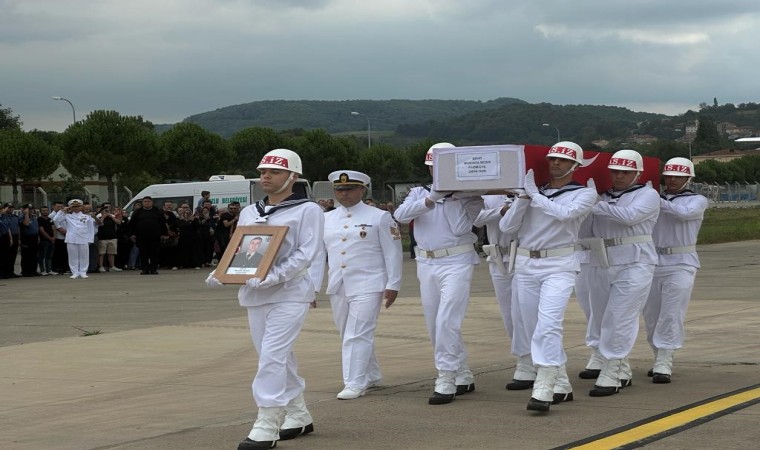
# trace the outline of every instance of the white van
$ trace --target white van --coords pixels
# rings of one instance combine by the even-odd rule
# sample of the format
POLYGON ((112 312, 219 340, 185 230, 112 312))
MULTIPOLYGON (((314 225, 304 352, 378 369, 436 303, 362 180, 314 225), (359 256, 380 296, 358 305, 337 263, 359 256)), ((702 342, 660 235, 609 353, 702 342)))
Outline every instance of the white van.
MULTIPOLYGON (((246 179, 241 175, 213 175, 209 181, 160 184, 151 185, 142 190, 125 205, 124 210, 128 212, 132 210, 132 206, 137 199, 141 199, 145 196, 151 196, 156 207, 162 208, 165 201, 172 201, 176 209, 181 203, 189 203, 194 211, 201 197, 201 191, 209 191, 211 195, 210 200, 218 209, 222 210, 226 209, 229 203, 236 201, 240 203, 242 208, 261 199, 265 196, 260 187, 259 179, 246 179)), ((303 193, 309 198, 313 198, 310 183, 304 179, 298 179, 293 191, 303 193)))

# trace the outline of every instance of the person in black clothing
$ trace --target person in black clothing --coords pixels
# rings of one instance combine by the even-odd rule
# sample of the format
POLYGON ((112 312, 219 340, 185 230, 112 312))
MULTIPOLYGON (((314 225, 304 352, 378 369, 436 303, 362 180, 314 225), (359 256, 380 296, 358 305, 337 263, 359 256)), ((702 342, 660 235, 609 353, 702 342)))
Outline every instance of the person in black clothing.
POLYGON ((199 245, 201 249, 201 262, 204 267, 208 267, 211 263, 214 255, 214 235, 217 224, 217 220, 211 215, 210 208, 203 206, 198 217, 199 227, 199 245))
POLYGON ((143 275, 150 274, 157 274, 161 245, 161 236, 168 234, 165 217, 163 211, 153 207, 153 199, 149 196, 142 198, 142 208, 135 211, 130 220, 130 227, 132 235, 132 240, 136 242, 140 252, 141 266, 143 275))
POLYGON ((233 232, 234 232, 238 219, 240 211, 240 202, 233 202, 228 205, 227 211, 221 214, 217 228, 216 235, 219 246, 219 258, 221 258, 226 249, 233 232))
POLYGON ((55 238, 55 232, 52 219, 49 216, 49 208, 43 205, 40 209, 40 217, 38 217, 39 236, 40 240, 37 258, 37 261, 41 275, 45 276, 54 274, 52 267, 52 261, 55 238))

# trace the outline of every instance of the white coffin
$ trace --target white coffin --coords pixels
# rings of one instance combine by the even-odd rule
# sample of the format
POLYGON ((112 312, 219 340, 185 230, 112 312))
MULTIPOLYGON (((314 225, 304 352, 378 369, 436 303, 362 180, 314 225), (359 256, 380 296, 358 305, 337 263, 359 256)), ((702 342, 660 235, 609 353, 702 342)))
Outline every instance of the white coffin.
POLYGON ((465 191, 496 190, 522 188, 526 171, 524 149, 523 145, 495 145, 491 146, 456 147, 452 148, 433 148, 433 189, 441 191, 465 191))

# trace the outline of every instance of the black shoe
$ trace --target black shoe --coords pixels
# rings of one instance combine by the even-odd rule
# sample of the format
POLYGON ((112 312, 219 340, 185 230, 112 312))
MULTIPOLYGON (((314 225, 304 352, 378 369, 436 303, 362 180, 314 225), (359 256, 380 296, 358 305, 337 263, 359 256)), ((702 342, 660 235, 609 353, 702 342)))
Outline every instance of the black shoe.
POLYGON ((671 375, 669 374, 653 373, 652 382, 656 384, 666 384, 671 382, 671 375))
POLYGON ((621 390, 623 388, 632 386, 632 379, 620 379, 621 387, 620 386, 621 390))
POLYGON ((148 271, 144 271, 144 270, 139 274, 144 275, 148 275, 151 273, 148 271))
POLYGON ((554 393, 553 395, 553 399, 552 404, 558 404, 562 402, 566 402, 573 401, 574 397, 572 392, 568 393, 554 393))
POLYGON ((527 406, 527 410, 542 412, 548 412, 553 401, 541 401, 531 397, 529 401, 527 406))
POLYGON ((261 449, 271 449, 277 447, 277 441, 255 441, 248 438, 240 442, 238 446, 238 450, 261 449))
POLYGON ((596 379, 599 377, 601 370, 599 369, 585 369, 578 374, 579 378, 584 379, 596 379))
POLYGON ((158 275, 158 272, 156 271, 151 271, 150 274, 153 275, 158 275))
POLYGON ((648 378, 649 377, 653 377, 654 373, 653 369, 649 369, 647 373, 648 378))
POLYGON ((520 380, 514 379, 506 385, 506 390, 524 390, 531 389, 534 384, 534 380, 520 380))
POLYGON ((456 395, 462 395, 466 393, 472 392, 475 390, 475 386, 473 382, 468 385, 457 385, 456 388, 456 395))
POLYGON ((428 403, 431 405, 438 405, 450 403, 454 400, 456 394, 441 394, 435 391, 429 399, 428 403))
POLYGON ((299 428, 295 428, 283 429, 279 431, 280 440, 290 440, 302 435, 308 434, 314 431, 313 423, 299 428))
POLYGON ((618 393, 619 389, 617 386, 605 387, 595 385, 593 389, 588 394, 592 397, 599 397, 610 396, 618 393))

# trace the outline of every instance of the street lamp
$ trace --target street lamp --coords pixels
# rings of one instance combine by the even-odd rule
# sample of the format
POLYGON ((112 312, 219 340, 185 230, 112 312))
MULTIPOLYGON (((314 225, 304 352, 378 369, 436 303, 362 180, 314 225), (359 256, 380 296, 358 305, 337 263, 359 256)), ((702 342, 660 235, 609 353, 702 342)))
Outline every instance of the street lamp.
MULTIPOLYGON (((555 125, 554 127, 557 132, 557 142, 560 142, 561 140, 560 136, 560 132, 558 128, 555 125)), ((548 123, 543 123, 542 126, 548 127, 552 126, 548 123)))
POLYGON ((370 120, 368 116, 366 114, 362 114, 358 112, 352 111, 351 114, 354 115, 362 115, 366 118, 367 122, 367 126, 368 144, 368 148, 371 148, 371 129, 370 120))
POLYGON ((76 115, 74 106, 72 103, 72 102, 65 98, 58 96, 52 96, 54 97, 50 97, 54 100, 62 100, 67 102, 71 106, 73 117, 74 123, 76 123, 76 115))

